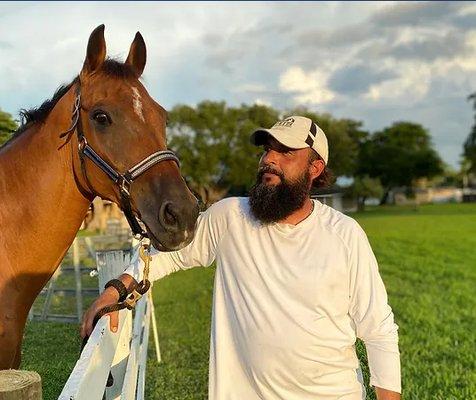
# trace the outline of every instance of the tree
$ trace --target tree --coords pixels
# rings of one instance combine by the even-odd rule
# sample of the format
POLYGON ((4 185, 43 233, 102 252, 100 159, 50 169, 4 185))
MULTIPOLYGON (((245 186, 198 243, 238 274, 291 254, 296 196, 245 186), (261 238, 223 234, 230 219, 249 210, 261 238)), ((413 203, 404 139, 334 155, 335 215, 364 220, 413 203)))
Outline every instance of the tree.
POLYGON ((475 112, 474 119, 474 123, 472 128, 464 144, 464 150, 463 155, 469 164, 468 172, 476 172, 476 92, 468 96, 468 100, 473 101, 473 108, 475 112))
POLYGON ((349 193, 352 197, 357 198, 357 205, 358 211, 365 211, 365 201, 369 198, 381 198, 383 194, 383 189, 380 180, 377 178, 371 178, 368 176, 364 176, 360 177, 355 177, 353 184, 349 188, 349 193))
POLYGON ((443 172, 443 162, 433 147, 430 136, 427 130, 419 124, 408 122, 396 122, 391 126, 373 134, 369 139, 362 143, 359 158, 358 176, 368 176, 374 178, 379 178, 384 188, 384 194, 380 202, 385 203, 389 192, 393 187, 402 186, 411 187, 414 180, 423 177, 431 178, 443 172))
POLYGON ((7 141, 11 136, 13 132, 17 129, 17 124, 9 113, 3 112, 0 108, 0 145, 1 145, 7 141))
POLYGON ((232 188, 236 190, 249 187, 254 181, 256 176, 258 157, 261 151, 250 143, 249 138, 252 131, 259 127, 268 127, 274 124, 278 118, 278 112, 270 107, 259 105, 232 107, 227 107, 224 102, 203 101, 195 107, 184 105, 175 106, 169 114, 170 142, 170 147, 177 151, 181 160, 183 173, 186 177, 191 188, 198 193, 204 202, 208 205, 221 198, 232 188))

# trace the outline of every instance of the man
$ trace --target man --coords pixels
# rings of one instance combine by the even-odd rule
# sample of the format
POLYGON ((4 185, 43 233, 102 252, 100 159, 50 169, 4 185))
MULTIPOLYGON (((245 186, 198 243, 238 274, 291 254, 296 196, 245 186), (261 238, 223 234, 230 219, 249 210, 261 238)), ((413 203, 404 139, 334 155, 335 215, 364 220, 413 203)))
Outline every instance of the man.
MULTIPOLYGON (((259 163, 257 182, 251 189, 249 198, 229 198, 216 203, 200 216, 195 237, 190 245, 179 251, 167 253, 153 252, 149 279, 156 280, 180 269, 211 265, 215 260, 217 265, 213 301, 209 378, 209 398, 215 400, 251 400, 264 399, 301 400, 360 400, 366 398, 354 345, 357 337, 362 338, 366 345, 371 375, 370 384, 375 386, 378 400, 400 400, 400 366, 397 329, 375 258, 365 234, 355 220, 309 197, 312 184, 322 185, 328 176, 328 145, 324 132, 308 118, 293 116, 278 122, 270 129, 260 129, 251 135, 252 143, 265 148, 259 163)), ((103 306, 118 301, 118 291, 110 286, 86 313, 82 329, 83 336, 90 332, 92 319, 97 310, 103 306)), ((130 274, 142 272, 143 264, 137 257, 120 278, 129 290, 135 284, 130 274)), ((117 326, 117 314, 112 314, 110 322, 114 330, 117 326)))

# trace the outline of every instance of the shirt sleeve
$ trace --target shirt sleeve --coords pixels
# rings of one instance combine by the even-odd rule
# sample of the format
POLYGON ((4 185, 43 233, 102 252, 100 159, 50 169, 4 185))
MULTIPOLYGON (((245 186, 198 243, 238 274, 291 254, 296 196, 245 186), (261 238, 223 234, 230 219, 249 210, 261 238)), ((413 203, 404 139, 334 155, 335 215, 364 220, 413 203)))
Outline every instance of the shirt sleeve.
POLYGON ((398 327, 395 323, 392 310, 388 303, 386 290, 378 270, 378 264, 366 235, 360 226, 357 224, 352 236, 350 250, 350 306, 349 313, 355 324, 357 337, 363 340, 366 347, 370 372, 370 385, 401 393, 400 355, 398 345, 398 327))
MULTIPOLYGON (((153 248, 150 253, 152 258, 150 264, 149 281, 154 281, 179 270, 183 270, 198 266, 210 266, 215 259, 217 249, 220 239, 225 232, 227 227, 226 210, 226 201, 221 201, 212 206, 198 217, 194 239, 189 245, 178 251, 166 252, 161 252, 153 248)), ((143 275, 144 263, 139 256, 138 247, 134 251, 130 265, 123 271, 141 281, 143 275)))

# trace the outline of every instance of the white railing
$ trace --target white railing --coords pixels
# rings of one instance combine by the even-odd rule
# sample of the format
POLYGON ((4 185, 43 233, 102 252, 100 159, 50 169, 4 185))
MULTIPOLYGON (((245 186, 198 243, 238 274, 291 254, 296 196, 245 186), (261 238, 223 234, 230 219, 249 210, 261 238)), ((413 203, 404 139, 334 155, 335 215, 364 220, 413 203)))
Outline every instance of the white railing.
MULTIPOLYGON (((60 395, 59 400, 99 400, 103 399, 144 400, 146 359, 151 319, 156 348, 157 360, 160 361, 160 353, 151 290, 137 302, 133 319, 131 311, 122 309, 119 313, 119 323, 117 332, 113 333, 109 328, 109 317, 104 317, 99 320, 60 395), (108 378, 110 371, 113 378, 113 386, 106 387, 108 378)), ((119 276, 125 268, 129 261, 129 254, 119 251, 97 252, 97 267, 99 275, 99 287, 101 291, 107 281, 119 276)))

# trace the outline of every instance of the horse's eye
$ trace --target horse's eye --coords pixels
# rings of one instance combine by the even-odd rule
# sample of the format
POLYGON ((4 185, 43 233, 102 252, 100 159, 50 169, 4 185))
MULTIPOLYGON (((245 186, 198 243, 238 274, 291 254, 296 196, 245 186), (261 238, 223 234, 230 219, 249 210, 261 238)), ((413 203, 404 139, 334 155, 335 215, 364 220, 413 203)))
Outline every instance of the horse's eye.
POLYGON ((111 124, 111 120, 108 114, 103 111, 99 110, 95 112, 94 111, 93 117, 94 121, 98 123, 99 125, 106 126, 111 124))

